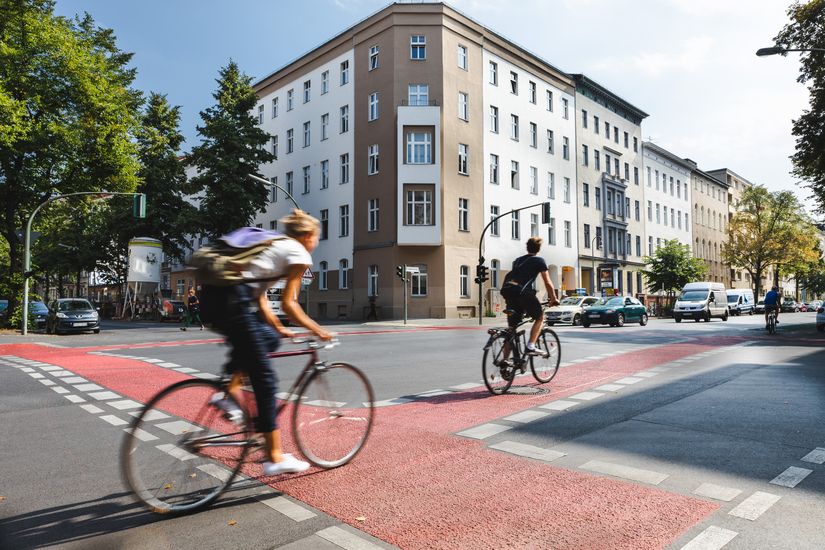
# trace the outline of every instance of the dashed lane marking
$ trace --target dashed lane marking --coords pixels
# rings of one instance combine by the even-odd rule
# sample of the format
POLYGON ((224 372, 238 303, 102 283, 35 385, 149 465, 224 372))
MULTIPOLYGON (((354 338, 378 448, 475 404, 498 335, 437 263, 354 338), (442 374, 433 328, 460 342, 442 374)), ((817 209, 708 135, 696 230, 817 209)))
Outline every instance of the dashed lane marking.
POLYGON ((478 387, 483 383, 479 382, 470 382, 468 383, 461 384, 459 385, 453 386, 452 385, 450 389, 459 391, 471 389, 478 387))
POLYGON ((197 466, 197 470, 198 469, 219 480, 225 482, 230 478, 231 472, 212 463, 208 463, 203 465, 197 466))
POLYGON ((125 427, 124 432, 129 433, 133 433, 134 436, 144 442, 149 441, 157 440, 159 438, 154 435, 146 431, 139 428, 130 429, 125 427))
POLYGON ((181 366, 181 365, 173 363, 165 362, 161 362, 163 363, 157 363, 157 365, 162 367, 169 368, 176 368, 181 366))
POLYGON ((773 494, 757 491, 729 512, 728 514, 748 520, 753 521, 760 517, 766 511, 778 501, 781 497, 773 494))
POLYGON ((74 385, 75 389, 79 391, 88 392, 104 390, 104 388, 96 384, 90 383, 88 384, 84 384, 74 385))
POLYGON ((41 379, 45 378, 45 375, 38 373, 29 373, 29 376, 35 379, 41 379))
POLYGON ((437 390, 432 390, 425 392, 420 393, 415 395, 415 397, 422 398, 427 398, 445 395, 452 393, 453 392, 441 389, 435 389, 437 390))
POLYGON ((164 444, 160 445, 157 445, 156 448, 168 454, 173 457, 178 459, 182 461, 191 460, 197 458, 197 456, 186 451, 172 444, 164 444))
POLYGON ((648 378, 656 376, 660 373, 657 372, 643 371, 639 372, 638 372, 633 375, 635 377, 639 377, 648 378))
MULTIPOLYGON (((142 418, 143 422, 150 422, 167 418, 169 418, 169 415, 153 410, 151 410, 146 412, 142 418)), ((139 417, 142 411, 134 411, 129 413, 132 417, 139 417)))
POLYGON ((398 398, 388 399, 380 401, 373 402, 373 407, 383 407, 403 404, 408 403, 413 401, 413 399, 403 398, 398 398))
POLYGON ((812 470, 791 466, 772 480, 769 483, 786 487, 793 488, 814 471, 812 470))
POLYGON ((64 381, 65 381, 67 377, 73 377, 73 373, 69 371, 63 370, 59 370, 61 371, 53 371, 49 372, 50 375, 54 377, 60 378, 64 381))
POLYGON ((188 367, 176 367, 178 368, 173 368, 172 370, 186 374, 189 374, 199 372, 197 369, 193 369, 188 367))
POLYGON ((615 392, 622 389, 626 387, 625 385, 617 384, 606 384, 601 386, 594 388, 594 390, 606 392, 615 392))
POLYGON ((569 401, 565 400, 557 400, 543 405, 539 405, 537 408, 541 409, 562 411, 576 406, 580 404, 580 402, 569 401))
POLYGON ((633 376, 629 376, 618 380, 615 380, 614 383, 623 384, 627 385, 634 384, 640 382, 644 380, 644 378, 641 378, 633 376))
POLYGON ((488 423, 465 430, 459 432, 455 435, 476 439, 484 439, 511 429, 512 427, 493 423, 488 423))
POLYGON ((574 395, 568 396, 571 399, 576 399, 585 401, 589 401, 601 397, 606 394, 602 393, 589 391, 585 391, 587 392, 582 392, 574 395))
POLYGON ((90 413, 95 414, 102 413, 103 409, 91 404, 87 404, 83 405, 80 405, 80 407, 90 413))
POLYGON ((559 458, 566 456, 566 454, 561 452, 512 441, 505 441, 489 446, 489 448, 505 452, 516 455, 543 461, 550 462, 559 458))
POLYGON ((101 392, 91 393, 88 395, 99 401, 111 399, 117 399, 123 397, 118 394, 110 391, 103 391, 101 392))
MULTIPOLYGON (((67 394, 63 396, 71 402, 76 404, 78 403, 82 403, 86 401, 85 399, 79 396, 72 394, 67 394)), ((56 388, 52 388, 55 389, 56 391, 56 388)), ((60 388, 63 389, 65 388, 60 388)))
POLYGON ((67 389, 59 386, 55 386, 51 388, 52 390, 59 394, 68 394, 70 391, 67 389))
POLYGON ((825 463, 825 448, 817 448, 812 451, 800 459, 801 461, 818 464, 822 464, 825 463))
POLYGON ((736 489, 717 485, 709 483, 703 483, 692 493, 717 500, 728 502, 737 497, 743 491, 736 489))
POLYGON ((282 496, 276 495, 266 495, 257 497, 260 502, 289 518, 296 522, 299 522, 316 517, 316 514, 310 510, 282 496))
POLYGON ((682 550, 717 550, 722 548, 737 536, 737 532, 715 526, 710 526, 684 546, 683 545, 682 550))
POLYGON ((142 404, 132 400, 126 399, 128 400, 112 401, 108 401, 107 404, 118 410, 126 410, 131 409, 142 408, 143 406, 142 404))
POLYGON ((40 364, 46 366, 40 366, 41 370, 45 371, 46 372, 51 372, 56 371, 63 370, 62 367, 44 364, 40 364))
POLYGON ((69 384, 81 384, 86 383, 89 381, 86 379, 81 377, 75 376, 70 376, 72 377, 63 378, 62 382, 69 384))
POLYGON ((159 428, 173 435, 180 435, 187 433, 202 431, 203 428, 181 420, 155 424, 155 427, 159 428))
POLYGON ((669 475, 648 470, 636 468, 628 466, 599 461, 590 461, 579 467, 582 469, 612 476, 650 484, 657 485, 669 477, 669 475))
POLYGON ((339 546, 345 550, 378 550, 382 548, 339 527, 331 526, 316 533, 316 535, 339 546))
POLYGON ((114 426, 119 426, 128 424, 128 422, 114 415, 103 415, 98 418, 100 418, 114 426))
POLYGON ((539 411, 530 410, 526 410, 503 418, 503 420, 520 423, 528 423, 549 416, 550 413, 543 412, 539 411))

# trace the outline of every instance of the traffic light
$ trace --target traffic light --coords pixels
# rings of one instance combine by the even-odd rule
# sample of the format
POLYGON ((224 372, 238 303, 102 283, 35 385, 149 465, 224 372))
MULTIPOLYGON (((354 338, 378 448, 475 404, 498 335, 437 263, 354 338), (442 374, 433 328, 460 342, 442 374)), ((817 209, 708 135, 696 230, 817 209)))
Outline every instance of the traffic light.
POLYGON ((488 280, 488 267, 482 264, 476 265, 476 273, 475 284, 482 284, 488 280))
POLYGON ((551 219, 551 202, 543 202, 542 205, 542 224, 549 224, 551 219))
POLYGON ((396 268, 396 273, 399 278, 403 280, 405 280, 405 276, 406 266, 404 265, 398 265, 396 268))
POLYGON ((133 196, 133 217, 137 218, 142 219, 146 217, 146 194, 142 193, 138 193, 133 196))

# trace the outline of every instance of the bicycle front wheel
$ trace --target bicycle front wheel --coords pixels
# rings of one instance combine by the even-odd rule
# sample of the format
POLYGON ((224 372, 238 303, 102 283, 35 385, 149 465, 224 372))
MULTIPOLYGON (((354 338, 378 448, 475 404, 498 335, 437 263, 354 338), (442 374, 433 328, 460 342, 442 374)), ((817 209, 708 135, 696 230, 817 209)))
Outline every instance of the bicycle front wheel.
POLYGON ((548 328, 544 328, 537 339, 536 346, 543 352, 543 356, 533 355, 530 356, 531 369, 534 377, 539 383, 546 383, 551 381, 555 376, 559 368, 561 355, 561 347, 559 339, 555 332, 548 328))
MULTIPOLYGON (((224 389, 219 383, 194 379, 176 383, 158 393, 139 413, 126 432, 121 451, 121 466, 126 483, 138 499, 156 513, 181 513, 194 511, 214 501, 232 481, 242 465, 250 444, 246 413, 234 422, 226 420, 224 411, 209 403, 210 398, 224 389)), ((227 394, 226 399, 241 408, 227 394)))
POLYGON ((511 362, 505 362, 504 357, 504 350, 507 339, 506 334, 500 334, 491 339, 484 352, 482 362, 482 371, 485 385, 490 392, 495 395, 499 395, 505 393, 510 387, 515 376, 515 367, 513 367, 511 362))
POLYGON ((299 450, 314 465, 327 469, 344 465, 354 458, 362 448, 367 439, 372 426, 374 411, 374 399, 372 387, 364 374, 355 366, 344 363, 332 363, 316 367, 298 390, 298 396, 292 412, 293 433, 299 450))

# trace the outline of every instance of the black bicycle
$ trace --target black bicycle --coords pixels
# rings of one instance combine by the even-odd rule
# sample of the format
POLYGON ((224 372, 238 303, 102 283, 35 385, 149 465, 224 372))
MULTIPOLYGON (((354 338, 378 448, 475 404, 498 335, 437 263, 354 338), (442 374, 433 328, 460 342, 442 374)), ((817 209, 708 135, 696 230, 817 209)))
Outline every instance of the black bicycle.
MULTIPOLYGON (((225 490, 236 476, 252 450, 262 448, 263 440, 255 431, 251 411, 255 398, 244 396, 244 403, 235 402, 227 390, 228 380, 218 381, 191 379, 172 384, 153 397, 138 414, 126 432, 121 452, 121 466, 126 483, 140 501, 156 513, 181 513, 194 511, 211 503, 225 490), (243 414, 230 420, 225 411, 210 402, 216 394, 233 401, 243 414)), ((303 338, 292 342, 307 345, 303 349, 272 353, 269 357, 276 358, 309 355, 309 360, 287 394, 279 394, 278 416, 287 411, 291 415, 292 433, 296 447, 314 465, 327 469, 341 466, 352 460, 364 446, 372 427, 374 411, 373 389, 366 376, 355 366, 340 362, 327 363, 318 359, 318 349, 330 349, 339 342, 323 343, 303 338)))
MULTIPOLYGON (((535 345, 540 353, 527 355, 525 330, 521 327, 528 323, 532 323, 534 319, 525 319, 514 329, 507 327, 488 329, 489 338, 483 349, 482 369, 485 386, 493 395, 499 395, 508 391, 517 375, 525 373, 528 361, 534 378, 540 383, 548 383, 554 378, 560 365, 561 347, 557 334, 548 326, 544 325, 535 345)), ((504 313, 509 316, 513 311, 505 308, 504 313)))
POLYGON ((770 334, 776 334, 777 318, 777 313, 775 308, 770 308, 772 309, 768 312, 767 319, 767 329, 770 334))

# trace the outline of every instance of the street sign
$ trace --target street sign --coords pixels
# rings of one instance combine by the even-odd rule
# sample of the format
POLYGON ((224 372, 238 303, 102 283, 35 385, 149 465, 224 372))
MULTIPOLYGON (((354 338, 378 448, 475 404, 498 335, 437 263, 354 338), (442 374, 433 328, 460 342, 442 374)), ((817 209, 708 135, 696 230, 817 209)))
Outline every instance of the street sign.
POLYGON ((314 279, 314 275, 310 268, 308 266, 301 278, 302 285, 307 286, 311 285, 311 284, 314 279))
POLYGON ((415 274, 419 274, 420 272, 420 268, 416 267, 408 266, 406 268, 406 272, 408 273, 415 274))

